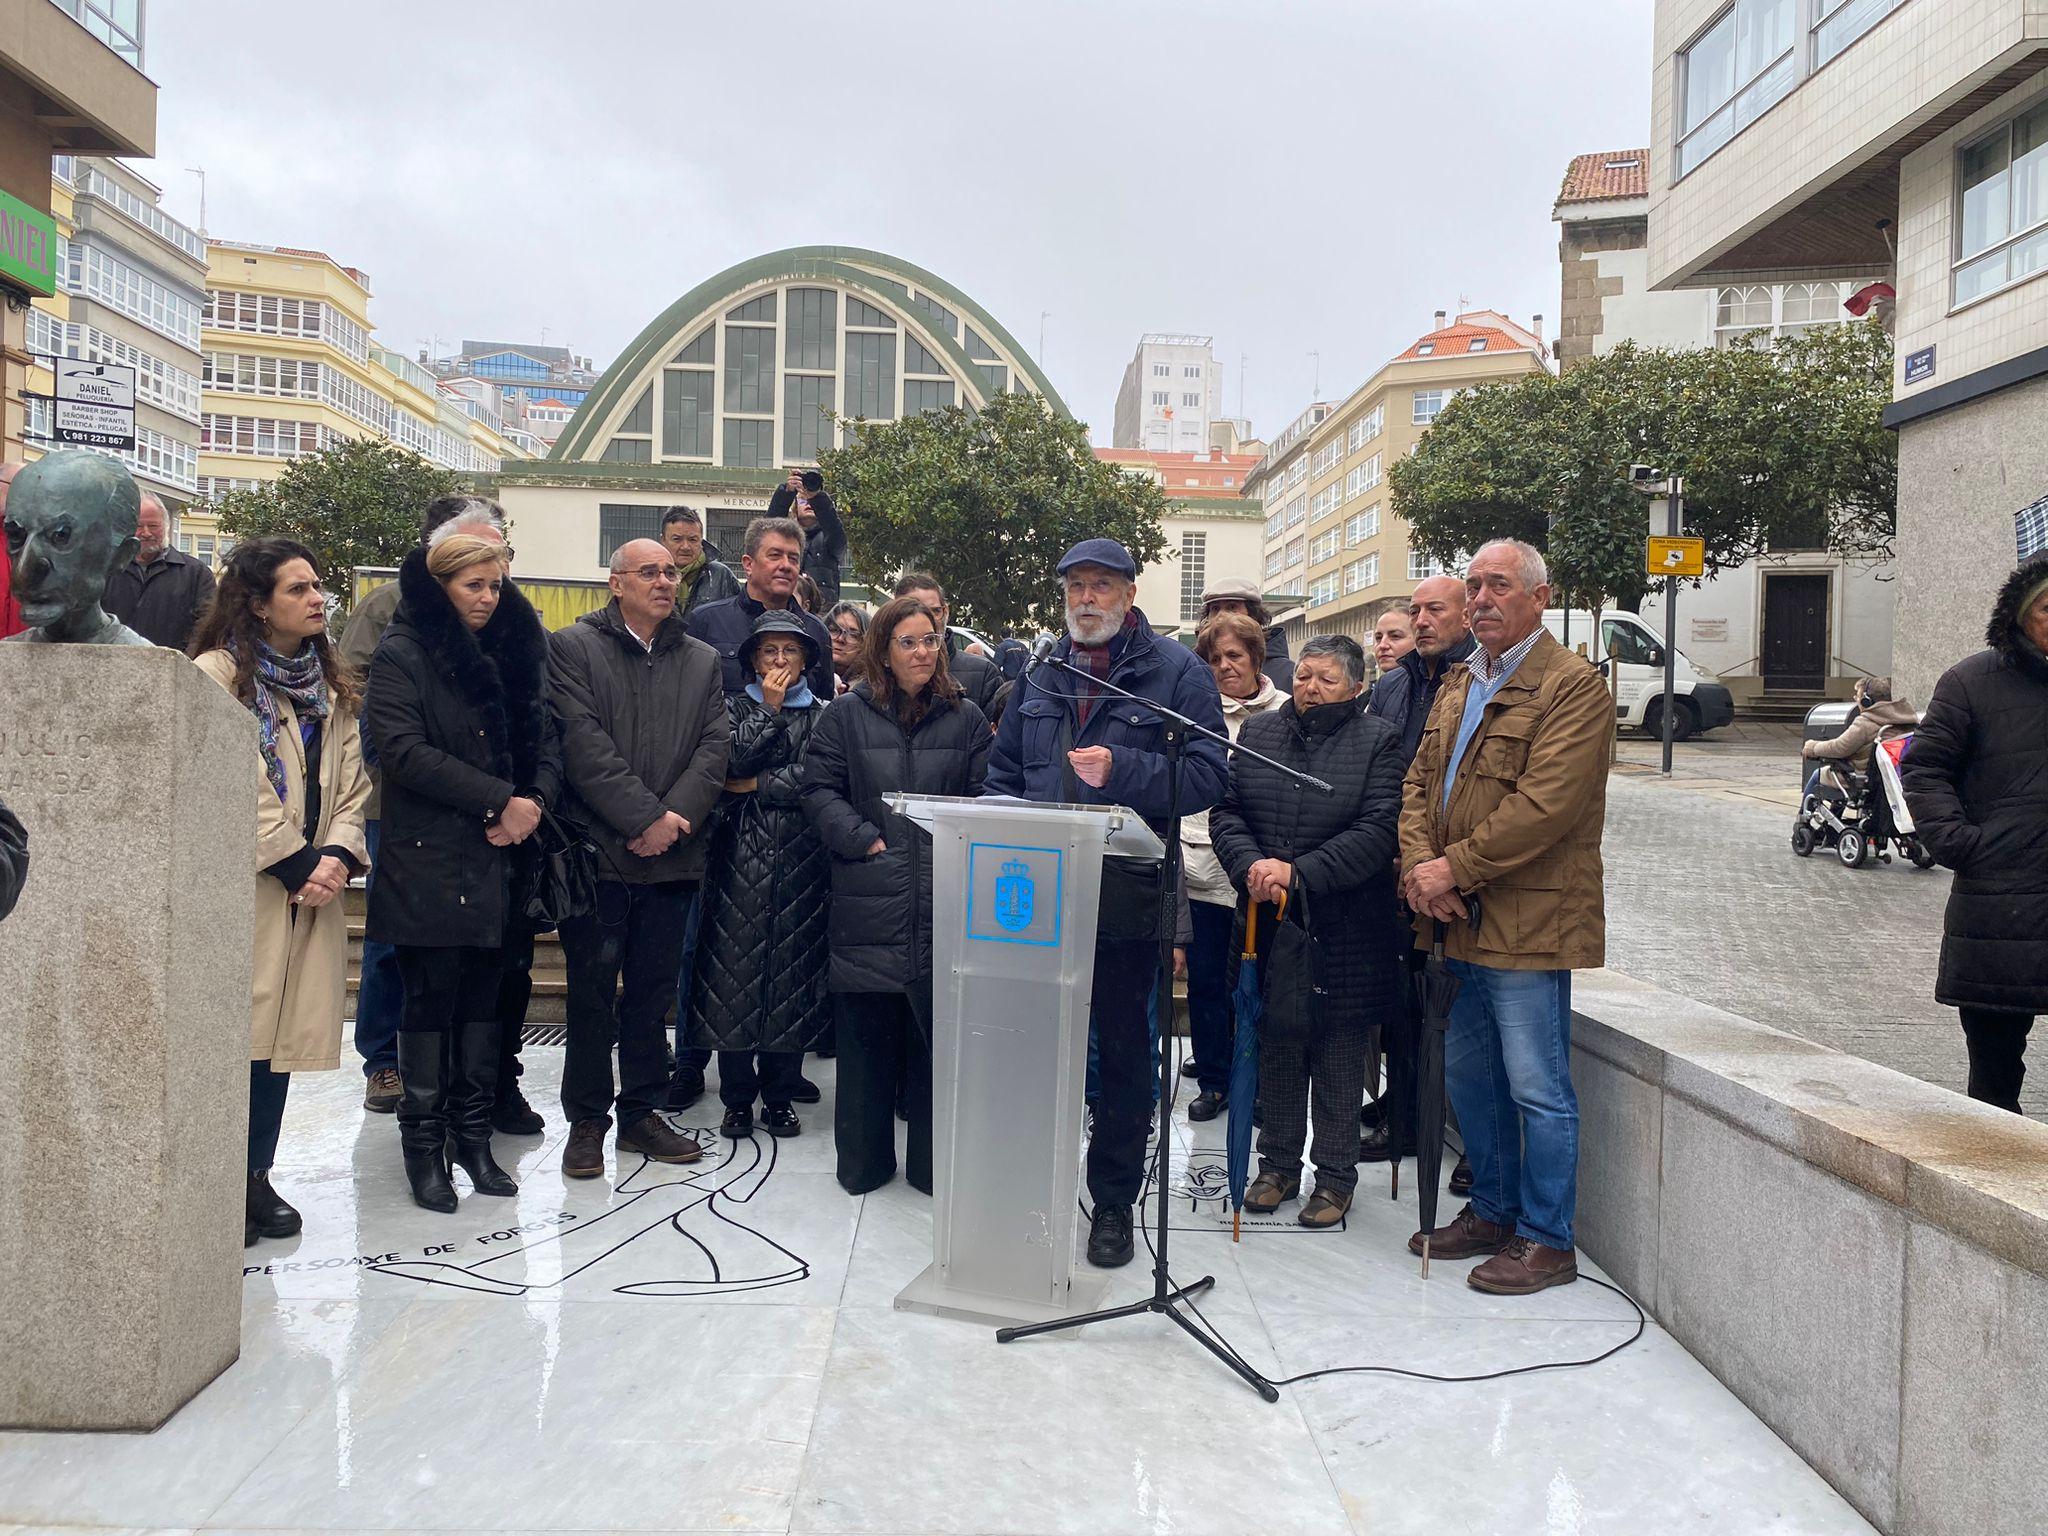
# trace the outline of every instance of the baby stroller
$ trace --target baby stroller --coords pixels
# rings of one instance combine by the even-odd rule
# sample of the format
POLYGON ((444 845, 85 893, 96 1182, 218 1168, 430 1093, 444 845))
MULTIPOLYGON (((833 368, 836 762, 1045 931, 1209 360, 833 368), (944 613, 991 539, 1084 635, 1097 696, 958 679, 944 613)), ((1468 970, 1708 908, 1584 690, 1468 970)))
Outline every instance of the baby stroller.
POLYGON ((1869 774, 1858 773, 1839 762, 1821 761, 1809 776, 1792 834, 1792 850, 1802 858, 1823 847, 1834 849, 1844 867, 1859 868, 1873 859, 1891 863, 1893 848, 1919 868, 1929 868, 1936 860, 1918 836, 1903 794, 1900 766, 1914 738, 1908 734, 1874 744, 1869 774))

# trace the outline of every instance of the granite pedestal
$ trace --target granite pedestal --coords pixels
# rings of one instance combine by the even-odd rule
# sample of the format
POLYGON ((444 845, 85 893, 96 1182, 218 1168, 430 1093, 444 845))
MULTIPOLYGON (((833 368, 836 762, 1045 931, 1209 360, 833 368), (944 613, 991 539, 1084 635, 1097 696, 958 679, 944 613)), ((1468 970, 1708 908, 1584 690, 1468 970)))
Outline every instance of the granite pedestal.
POLYGON ((238 1357, 241 1302, 239 1204, 245 1162, 256 782, 254 717, 179 655, 165 650, 0 643, 0 795, 29 829, 31 869, 18 909, 0 928, 0 1427, 141 1430, 157 1427, 238 1357))

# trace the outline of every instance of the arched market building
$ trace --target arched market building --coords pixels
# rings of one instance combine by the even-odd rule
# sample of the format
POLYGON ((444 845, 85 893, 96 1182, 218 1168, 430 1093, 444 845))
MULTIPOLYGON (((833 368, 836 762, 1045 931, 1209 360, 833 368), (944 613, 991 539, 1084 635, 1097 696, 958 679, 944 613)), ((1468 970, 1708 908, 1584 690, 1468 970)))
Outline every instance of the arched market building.
POLYGON ((660 510, 681 502, 704 513, 710 538, 736 563, 741 533, 791 467, 813 464, 836 430, 829 414, 891 420, 957 404, 977 407, 1002 390, 1031 391, 1066 409, 1041 371, 999 322, 966 294, 929 272, 879 252, 818 245, 775 252, 729 268, 693 288, 651 321, 605 373, 544 460, 508 462, 497 478, 498 494, 515 524, 516 574, 523 578, 601 578, 618 543, 659 534, 660 510))

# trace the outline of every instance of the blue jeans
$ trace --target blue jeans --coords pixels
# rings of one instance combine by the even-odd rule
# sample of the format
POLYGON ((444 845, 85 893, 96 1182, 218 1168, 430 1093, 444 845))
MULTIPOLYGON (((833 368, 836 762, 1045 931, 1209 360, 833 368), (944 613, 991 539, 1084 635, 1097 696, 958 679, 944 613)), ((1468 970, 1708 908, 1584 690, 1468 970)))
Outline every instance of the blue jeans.
POLYGON ((1573 1249, 1579 1130, 1578 1108, 1570 1077, 1570 972, 1565 970, 1508 970, 1452 960, 1447 963, 1462 987, 1452 1008, 1445 1044, 1445 1080, 1473 1171, 1472 1207, 1483 1218, 1554 1249, 1573 1249))
MULTIPOLYGON (((356 1007, 354 1038, 366 1077, 380 1070, 397 1070, 396 1041, 403 1009, 404 992, 393 945, 365 941, 362 947, 361 974, 356 1007)), ((380 820, 366 822, 366 842, 371 862, 370 885, 377 879, 380 820)))

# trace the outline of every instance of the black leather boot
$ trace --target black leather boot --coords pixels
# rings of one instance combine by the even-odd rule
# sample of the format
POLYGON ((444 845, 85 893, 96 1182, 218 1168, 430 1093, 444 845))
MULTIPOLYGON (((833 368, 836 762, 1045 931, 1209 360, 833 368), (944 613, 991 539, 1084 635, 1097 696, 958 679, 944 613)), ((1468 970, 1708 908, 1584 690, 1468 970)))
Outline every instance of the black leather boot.
POLYGON ((249 1172, 245 1208, 245 1246, 249 1246, 255 1237, 278 1238, 297 1234, 303 1225, 300 1213, 279 1195, 270 1183, 268 1170, 249 1172))
POLYGON ((494 1018, 457 1024, 452 1032, 456 1070, 452 1093, 451 1122, 455 1134, 454 1162, 468 1174, 477 1193, 495 1196, 516 1195, 517 1184, 495 1161, 492 1150, 492 1114, 496 1099, 500 1044, 500 1026, 494 1018))
POLYGON ((401 1031, 397 1039, 402 1092, 396 1113, 406 1174, 415 1203, 426 1209, 451 1214, 457 1209, 457 1196, 448 1176, 446 1156, 450 1103, 446 1066, 446 1041, 443 1032, 401 1031))

